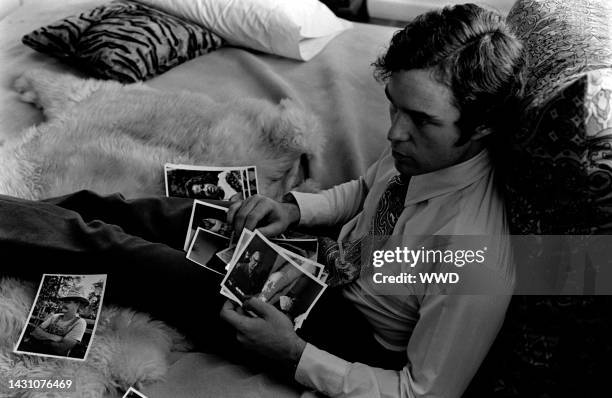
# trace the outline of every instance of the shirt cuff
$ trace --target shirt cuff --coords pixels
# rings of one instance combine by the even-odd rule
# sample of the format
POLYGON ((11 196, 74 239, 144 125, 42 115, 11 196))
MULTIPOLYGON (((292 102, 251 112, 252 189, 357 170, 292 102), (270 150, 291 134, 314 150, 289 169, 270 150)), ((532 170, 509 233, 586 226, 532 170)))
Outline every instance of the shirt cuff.
POLYGON ((349 369, 350 363, 325 351, 319 349, 311 344, 307 343, 297 367, 295 375, 295 380, 305 386, 314 389, 328 395, 332 396, 340 394, 343 389, 344 380, 349 369))
POLYGON ((329 207, 329 201, 323 196, 324 195, 291 191, 290 193, 294 198, 300 210, 300 217, 299 226, 311 226, 319 224, 322 220, 319 220, 322 214, 327 214, 325 209, 329 207))

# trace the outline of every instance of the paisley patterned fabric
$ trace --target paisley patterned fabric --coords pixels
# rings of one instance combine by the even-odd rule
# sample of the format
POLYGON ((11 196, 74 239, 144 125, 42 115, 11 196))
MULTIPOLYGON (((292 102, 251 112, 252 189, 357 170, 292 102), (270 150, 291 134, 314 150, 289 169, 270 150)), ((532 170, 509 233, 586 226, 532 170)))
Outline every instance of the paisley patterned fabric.
MULTIPOLYGON (((512 165, 506 179, 507 202, 512 233, 518 234, 612 234, 612 2, 608 0, 519 0, 510 12, 508 21, 526 47, 528 56, 527 97, 521 128, 513 139, 511 150, 512 165)), ((599 396, 598 389, 609 384, 604 369, 608 369, 612 352, 612 298, 604 296, 515 296, 511 303, 506 321, 492 350, 465 396, 472 397, 576 397, 599 396)))
POLYGON ((569 84, 589 71, 612 67, 612 39, 610 24, 612 17, 612 2, 605 0, 519 0, 508 14, 507 21, 514 29, 516 34, 525 44, 530 65, 526 92, 533 97, 531 106, 537 106, 547 101, 561 88, 569 84))
POLYGON ((508 180, 512 232, 522 234, 536 233, 541 234, 593 233, 601 226, 612 226, 612 214, 601 197, 612 191, 612 171, 608 149, 612 144, 610 101, 610 85, 612 62, 612 2, 604 0, 520 0, 508 14, 508 22, 526 46, 529 69, 527 77, 527 101, 521 128, 513 139, 512 164, 508 180))
MULTIPOLYGON (((361 269, 361 260, 362 238, 340 244, 336 240, 325 237, 319 237, 320 253, 318 261, 326 266, 329 277, 326 282, 331 288, 352 282, 359 277, 361 269)), ((391 178, 377 205, 375 214, 371 221, 368 233, 370 237, 382 237, 392 234, 395 225, 404 208, 404 204, 410 178, 402 175, 397 175, 391 178)))
POLYGON ((572 83, 561 89, 547 102, 529 112, 531 118, 515 140, 513 171, 508 177, 508 204, 513 232, 520 234, 582 234, 601 233, 612 229, 612 67, 589 72, 577 78, 572 83))
POLYGON ((210 31, 198 25, 143 5, 126 1, 118 1, 100 6, 76 16, 72 16, 36 30, 22 37, 23 43, 38 51, 54 56, 83 69, 89 74, 96 78, 117 80, 125 83, 129 83, 148 79, 192 58, 214 50, 222 45, 222 39, 210 31))

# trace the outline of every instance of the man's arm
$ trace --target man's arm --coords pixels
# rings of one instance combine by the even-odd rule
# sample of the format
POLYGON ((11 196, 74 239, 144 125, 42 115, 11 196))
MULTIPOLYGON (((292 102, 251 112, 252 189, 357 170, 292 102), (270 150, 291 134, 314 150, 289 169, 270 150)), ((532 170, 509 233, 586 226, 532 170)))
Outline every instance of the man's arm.
POLYGON ((63 338, 61 341, 57 342, 52 342, 48 343, 48 344, 55 353, 59 355, 67 355, 67 354, 78 342, 77 340, 68 338, 63 338))
POLYGON ((296 200, 281 203, 259 195, 253 196, 244 201, 238 201, 228 208, 227 221, 234 226, 234 230, 239 233, 245 228, 252 230, 258 227, 261 233, 267 236, 274 236, 283 232, 290 226, 296 224, 310 227, 342 225, 360 212, 369 189, 375 178, 380 162, 386 152, 383 152, 380 159, 367 170, 366 174, 358 179, 347 182, 318 193, 303 193, 292 191, 291 196, 296 200))
POLYGON ((45 345, 51 349, 54 354, 60 355, 64 355, 78 343, 77 340, 68 336, 63 337, 55 334, 49 333, 45 331, 39 327, 36 327, 31 334, 31 336, 38 340, 43 341, 45 345))
MULTIPOLYGON (((478 264, 471 268, 464 267, 460 277, 465 281, 445 294, 437 294, 439 286, 435 285, 428 288, 429 293, 419 294, 418 320, 412 332, 406 349, 409 363, 400 371, 377 368, 358 363, 351 363, 307 343, 303 345, 303 349, 295 374, 295 379, 302 384, 333 397, 431 397, 452 398, 461 396, 486 355, 502 324, 513 289, 513 278, 503 272, 504 268, 478 264), (474 294, 478 291, 495 292, 492 294, 474 294)), ((265 312, 270 314, 259 318, 254 322, 240 318, 229 320, 250 348, 264 355, 288 358, 297 336, 291 337, 290 326, 279 335, 283 338, 273 336, 283 328, 278 323, 273 327, 263 325, 267 319, 275 319, 273 307, 265 312), (274 351, 266 345, 274 340, 274 351), (256 336, 266 335, 265 339, 256 336), (280 349, 285 344, 284 352, 280 349)), ((491 255, 491 261, 497 262, 512 259, 491 255)))
POLYGON ((510 296, 436 296, 432 295, 425 298, 418 322, 414 330, 407 349, 409 362, 401 371, 388 370, 369 366, 359 363, 351 363, 308 344, 305 347, 295 374, 296 380, 302 384, 333 397, 411 397, 429 397, 452 398, 461 396, 481 363, 501 326, 510 296))
POLYGON ((62 340, 62 336, 57 335, 49 333, 44 330, 40 327, 37 327, 32 331, 31 336, 39 340, 45 340, 54 342, 58 342, 62 340))
MULTIPOLYGON (((412 292, 417 301, 418 316, 406 349, 408 364, 400 371, 395 371, 375 368, 358 363, 350 363, 310 345, 306 346, 296 372, 296 381, 333 397, 436 397, 447 398, 460 397, 473 377, 501 328, 514 286, 513 274, 504 265, 512 261, 505 250, 504 239, 497 244, 491 243, 486 262, 469 267, 465 266, 459 271, 453 264, 446 268, 436 264, 417 264, 418 272, 436 272, 455 271, 460 272, 461 283, 443 286, 445 294, 441 294, 441 286, 434 283, 406 290, 405 294, 412 292)), ((453 249, 465 241, 460 240, 455 243, 447 242, 445 247, 453 249)), ((384 246, 385 250, 399 246, 391 239, 384 246)), ((384 266, 390 268, 392 264, 384 266)))

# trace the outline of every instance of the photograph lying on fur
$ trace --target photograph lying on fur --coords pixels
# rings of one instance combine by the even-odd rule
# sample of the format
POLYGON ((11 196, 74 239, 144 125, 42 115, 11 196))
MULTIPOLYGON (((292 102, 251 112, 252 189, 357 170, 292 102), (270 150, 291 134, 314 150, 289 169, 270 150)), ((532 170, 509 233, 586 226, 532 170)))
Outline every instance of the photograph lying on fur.
POLYGON ((221 275, 225 275, 224 262, 210 261, 215 259, 215 254, 227 246, 228 242, 228 239, 202 228, 197 228, 186 255, 187 259, 192 261, 205 268, 221 275))
POLYGON ((41 281, 35 300, 14 352, 21 354, 56 357, 78 360, 85 360, 95 333, 104 295, 106 280, 106 275, 76 275, 44 274, 41 281))
POLYGON ((132 387, 130 387, 123 396, 122 398, 147 398, 144 394, 137 390, 132 387))
POLYGON ((247 167, 215 167, 188 165, 180 165, 167 163, 164 167, 165 172, 166 196, 181 197, 200 199, 229 200, 235 197, 242 199, 252 195, 248 194, 247 177, 247 167))
POLYGON ((232 238, 233 228, 226 222, 227 214, 227 208, 223 206, 199 200, 195 200, 193 204, 190 220, 185 239, 184 249, 186 252, 190 245, 197 229, 200 228, 207 230, 210 234, 218 236, 226 240, 225 248, 228 246, 232 238))
POLYGON ((306 270, 291 260, 284 249, 276 245, 255 230, 246 240, 244 245, 236 253, 230 264, 229 270, 221 284, 238 299, 237 303, 241 305, 248 297, 256 297, 273 305, 288 316, 297 328, 318 299, 327 286, 314 275, 320 275, 321 267, 309 265, 306 270))

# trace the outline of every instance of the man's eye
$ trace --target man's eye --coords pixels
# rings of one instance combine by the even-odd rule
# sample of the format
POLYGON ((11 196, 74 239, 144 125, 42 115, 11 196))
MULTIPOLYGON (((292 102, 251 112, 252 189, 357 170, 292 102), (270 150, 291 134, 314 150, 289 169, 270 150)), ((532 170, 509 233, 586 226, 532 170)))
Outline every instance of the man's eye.
POLYGON ((423 126, 427 124, 428 124, 428 120, 424 118, 418 117, 413 117, 413 123, 418 126, 423 126))

